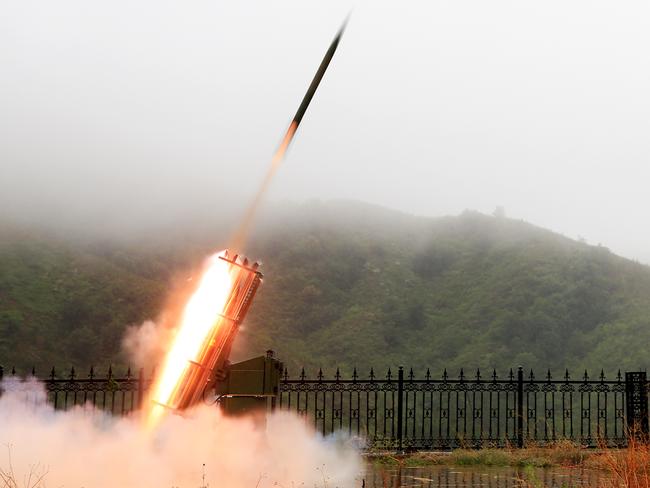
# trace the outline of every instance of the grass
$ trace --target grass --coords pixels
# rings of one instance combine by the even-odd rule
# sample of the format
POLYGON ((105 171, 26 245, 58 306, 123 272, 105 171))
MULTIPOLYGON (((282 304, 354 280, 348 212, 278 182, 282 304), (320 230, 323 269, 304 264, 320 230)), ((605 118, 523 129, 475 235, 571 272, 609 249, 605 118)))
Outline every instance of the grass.
POLYGON ((8 452, 8 464, 6 468, 0 467, 0 488, 45 488, 45 483, 44 481, 48 470, 37 464, 30 466, 29 472, 24 476, 21 485, 14 471, 11 454, 11 446, 7 446, 8 452))
POLYGON ((525 467, 534 467, 539 468, 584 466, 588 459, 592 458, 597 452, 583 449, 573 443, 562 441, 548 447, 531 447, 524 449, 492 448, 476 449, 458 449, 451 452, 421 452, 403 455, 398 455, 382 453, 369 453, 368 458, 371 462, 378 465, 411 467, 438 465, 465 466, 525 467))
POLYGON ((602 488, 646 488, 650 487, 650 444, 647 439, 641 441, 633 435, 628 441, 628 448, 618 450, 604 449, 601 458, 601 463, 611 475, 602 488))

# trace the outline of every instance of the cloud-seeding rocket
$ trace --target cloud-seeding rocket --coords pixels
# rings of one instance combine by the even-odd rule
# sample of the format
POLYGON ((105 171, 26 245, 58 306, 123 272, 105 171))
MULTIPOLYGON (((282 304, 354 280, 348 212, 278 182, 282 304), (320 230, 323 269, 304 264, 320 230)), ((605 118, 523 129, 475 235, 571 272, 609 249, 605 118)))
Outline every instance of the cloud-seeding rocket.
POLYGON ((272 159, 271 164, 261 184, 236 233, 232 242, 232 248, 242 250, 248 236, 255 214, 272 179, 284 158, 287 151, 318 87, 336 51, 347 24, 347 19, 346 19, 330 45, 310 85, 281 142, 272 159))
MULTIPOLYGON (((181 411, 200 402, 205 392, 215 382, 214 373, 225 365, 237 331, 249 307, 261 280, 257 264, 228 251, 224 251, 208 258, 197 286, 184 308, 174 339, 165 357, 163 366, 152 387, 151 406, 147 419, 149 426, 154 427, 166 410, 181 411)), ((329 47, 279 147, 273 157, 270 167, 231 244, 231 249, 242 249, 246 241, 255 213, 272 178, 283 159, 301 121, 335 53, 345 27, 345 22, 329 47)))

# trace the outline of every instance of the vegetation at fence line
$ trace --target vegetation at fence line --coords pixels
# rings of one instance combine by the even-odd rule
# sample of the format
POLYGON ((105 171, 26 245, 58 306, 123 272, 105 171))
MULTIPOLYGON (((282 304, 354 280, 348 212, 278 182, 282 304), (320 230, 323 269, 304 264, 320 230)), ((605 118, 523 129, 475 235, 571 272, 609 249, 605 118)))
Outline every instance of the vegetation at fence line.
MULTIPOLYGON (((462 366, 470 379, 478 367, 487 379, 494 367, 502 379, 511 367, 521 364, 543 376, 547 367, 568 368, 577 380, 588 366, 594 379, 603 367, 609 379, 619 370, 636 370, 647 365, 646 344, 650 343, 650 267, 613 255, 605 247, 588 245, 520 221, 470 212, 448 218, 418 218, 370 206, 346 202, 287 207, 276 212, 281 216, 262 220, 246 253, 262 261, 266 279, 233 352, 238 359, 273 348, 295 378, 303 364, 312 378, 320 366, 330 376, 338 365, 345 376, 357 365, 360 376, 366 376, 371 366, 383 377, 388 366, 412 366, 420 378, 430 366, 432 377, 439 377, 445 367, 455 377, 462 366)), ((205 255, 227 240, 223 235, 207 234, 200 226, 120 240, 99 239, 92 236, 66 235, 5 224, 0 227, 0 364, 47 373, 52 365, 81 368, 127 362, 119 353, 121 338, 126 326, 157 318, 171 291, 186 283, 190 273, 205 255)), ((552 370, 555 379, 565 371, 552 370)))
POLYGON ((531 447, 523 449, 509 448, 459 449, 448 452, 418 452, 402 455, 372 452, 368 453, 368 458, 371 462, 382 465, 392 466, 415 467, 437 465, 462 466, 526 467, 544 468, 551 467, 567 467, 582 466, 595 468, 599 465, 594 461, 601 455, 600 451, 585 449, 571 442, 561 441, 551 446, 545 447, 531 447))
POLYGON ((647 439, 641 442, 635 435, 629 439, 627 448, 619 450, 607 449, 602 450, 602 454, 600 458, 600 463, 611 475, 603 488, 646 488, 650 487, 650 445, 647 439))

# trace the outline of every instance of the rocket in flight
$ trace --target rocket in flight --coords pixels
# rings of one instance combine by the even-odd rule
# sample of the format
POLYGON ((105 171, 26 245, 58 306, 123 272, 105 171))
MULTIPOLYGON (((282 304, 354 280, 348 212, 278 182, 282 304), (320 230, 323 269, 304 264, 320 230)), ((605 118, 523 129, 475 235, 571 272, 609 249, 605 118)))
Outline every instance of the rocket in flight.
POLYGON ((330 45, 310 85, 281 142, 272 159, 271 165, 264 178, 261 185, 245 215, 235 235, 230 247, 232 249, 241 250, 245 244, 255 214, 269 185, 285 156, 288 149, 316 91, 336 51, 347 24, 347 17, 330 45))

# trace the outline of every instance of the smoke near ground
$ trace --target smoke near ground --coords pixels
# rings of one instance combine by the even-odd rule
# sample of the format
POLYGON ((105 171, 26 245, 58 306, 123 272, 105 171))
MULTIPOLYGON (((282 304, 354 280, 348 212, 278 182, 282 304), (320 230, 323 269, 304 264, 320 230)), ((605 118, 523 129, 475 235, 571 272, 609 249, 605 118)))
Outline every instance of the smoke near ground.
POLYGON ((250 418, 233 419, 221 416, 215 407, 202 406, 183 416, 169 415, 156 432, 148 433, 143 429, 137 417, 114 418, 88 408, 78 408, 67 412, 55 411, 48 405, 42 385, 35 381, 23 383, 4 381, 1 386, 5 390, 0 400, 0 443, 8 449, 0 454, 0 468, 7 473, 11 466, 19 483, 31 472, 35 477, 43 474, 46 486, 107 488, 124 487, 197 487, 202 483, 202 466, 205 462, 206 483, 213 487, 244 488, 281 486, 290 487, 309 486, 352 487, 360 470, 360 458, 350 446, 325 439, 312 432, 300 418, 285 414, 269 415, 266 429, 259 429, 250 418))

